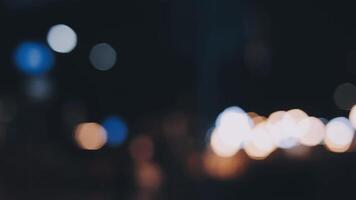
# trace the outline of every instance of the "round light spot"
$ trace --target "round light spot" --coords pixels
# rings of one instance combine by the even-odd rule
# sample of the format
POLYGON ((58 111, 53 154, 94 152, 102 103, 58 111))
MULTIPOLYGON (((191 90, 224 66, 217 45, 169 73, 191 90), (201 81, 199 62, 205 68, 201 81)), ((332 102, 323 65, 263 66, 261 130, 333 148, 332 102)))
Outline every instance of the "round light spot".
POLYGON ((265 122, 262 122, 255 127, 253 128, 248 140, 246 141, 244 145, 244 149, 248 156, 253 159, 260 160, 264 159, 274 151, 276 147, 273 143, 271 136, 268 133, 265 122))
POLYGON ((288 112, 282 111, 278 111, 273 113, 268 117, 267 124, 268 133, 271 135, 272 140, 276 146, 284 149, 288 149, 293 147, 297 145, 298 143, 298 135, 299 129, 298 124, 294 117, 288 112))
POLYGON ((119 146, 124 143, 127 138, 127 134, 128 130, 126 123, 119 117, 115 116, 111 116, 104 120, 102 124, 107 134, 107 142, 109 146, 115 147, 119 146))
POLYGON ((352 106, 356 104, 356 86, 350 83, 345 83, 340 85, 335 89, 334 96, 334 100, 337 107, 343 110, 349 110, 353 107, 352 106))
POLYGON ((212 134, 210 142, 213 150, 217 155, 224 157, 229 157, 234 155, 242 146, 242 145, 249 134, 253 126, 253 122, 245 112, 241 108, 237 107, 229 107, 222 112, 218 117, 215 123, 216 127, 212 134))
POLYGON ((246 114, 244 110, 239 107, 235 106, 225 109, 222 113, 221 112, 218 116, 216 120, 215 125, 217 127, 223 126, 228 127, 226 126, 232 127, 237 126, 236 123, 236 122, 240 122, 244 123, 244 126, 248 126, 250 127, 252 126, 252 122, 248 115, 246 114))
POLYGON ((52 52, 48 47, 41 43, 35 42, 26 42, 22 43, 16 48, 14 56, 15 64, 18 69, 23 73, 27 75, 29 75, 36 76, 44 74, 51 70, 54 64, 54 56, 52 52))
POLYGON ((242 145, 242 141, 233 141, 234 139, 232 135, 230 134, 222 133, 215 129, 212 134, 211 137, 210 141, 210 145, 212 149, 215 154, 221 157, 231 157, 235 155, 239 150, 240 149, 240 145, 242 145), (226 142, 230 139, 232 141, 228 142, 226 142))
POLYGON ((68 53, 70 52, 76 47, 77 43, 77 36, 73 29, 66 25, 62 24, 58 24, 50 28, 50 29, 47 35, 47 41, 50 47, 55 51, 61 53, 68 53))
POLYGON ((308 115, 303 111, 299 109, 291 109, 293 110, 289 110, 287 113, 297 122, 298 122, 308 117, 308 115))
POLYGON ((80 147, 83 149, 88 150, 97 150, 103 147, 105 144, 107 140, 106 132, 104 128, 98 124, 96 123, 82 123, 77 126, 77 127, 75 131, 75 139, 80 147))
POLYGON ((321 143, 324 139, 326 132, 325 126, 323 122, 319 119, 314 117, 308 117, 299 122, 300 128, 300 143, 307 146, 315 146, 321 143))
POLYGON ((117 58, 117 54, 114 48, 108 44, 106 43, 101 43, 96 45, 91 49, 89 57, 91 63, 97 70, 106 71, 110 69, 115 65, 117 58))
POLYGON ((352 142, 354 135, 354 130, 349 120, 343 117, 337 117, 339 118, 335 118, 328 123, 326 127, 326 134, 325 141, 324 141, 326 146, 330 151, 337 152, 337 153, 344 152, 348 150, 352 142))

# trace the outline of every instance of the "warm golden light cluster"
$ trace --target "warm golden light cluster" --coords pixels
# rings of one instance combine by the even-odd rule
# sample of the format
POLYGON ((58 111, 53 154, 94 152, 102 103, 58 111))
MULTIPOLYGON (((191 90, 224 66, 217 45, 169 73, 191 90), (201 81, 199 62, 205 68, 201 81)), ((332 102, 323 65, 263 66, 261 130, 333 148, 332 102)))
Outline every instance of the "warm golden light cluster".
POLYGON ((308 116, 305 112, 299 109, 294 109, 286 111, 278 111, 274 112, 267 117, 261 116, 253 112, 246 113, 240 107, 231 107, 224 110, 217 118, 215 126, 210 136, 210 146, 212 150, 217 156, 227 158, 235 156, 242 148, 250 158, 259 160, 264 159, 269 156, 272 152, 278 148, 285 149, 289 151, 297 150, 299 146, 311 147, 323 144, 328 150, 338 153, 348 151, 353 141, 356 124, 356 105, 351 110, 348 120, 346 117, 338 117, 331 120, 325 124, 318 118, 312 116, 308 116))

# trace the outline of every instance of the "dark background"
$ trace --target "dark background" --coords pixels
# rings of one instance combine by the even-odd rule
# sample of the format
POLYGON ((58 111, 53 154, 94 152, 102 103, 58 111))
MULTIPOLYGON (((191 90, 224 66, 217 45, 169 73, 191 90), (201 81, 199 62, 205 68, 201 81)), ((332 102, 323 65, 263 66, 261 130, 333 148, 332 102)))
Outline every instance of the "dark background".
POLYGON ((118 114, 126 120, 130 129, 128 141, 142 133, 151 135, 155 142, 154 160, 161 168, 164 179, 154 199, 304 199, 346 198, 354 196, 356 165, 354 153, 336 154, 328 152, 322 147, 317 147, 308 159, 296 160, 278 154, 265 161, 253 162, 248 171, 241 176, 227 181, 216 180, 205 176, 193 177, 183 169, 184 160, 192 151, 201 152, 205 149, 204 136, 218 113, 228 106, 234 105, 265 115, 281 109, 301 108, 310 115, 330 119, 337 116, 347 116, 348 112, 338 109, 333 100, 334 89, 344 82, 355 83, 356 61, 356 11, 352 2, 320 1, 272 1, 172 0, 151 1, 135 0, 126 1, 116 0, 87 1, 79 0, 2 0, 0 10, 0 96, 2 104, 1 111, 13 114, 12 121, 1 120, 0 173, 0 199, 134 199, 138 190, 134 178, 134 164, 128 152, 128 143, 116 149, 106 148, 93 152, 80 150, 72 139, 73 123, 84 121, 100 121, 108 115, 118 114), (78 35, 78 46, 69 54, 56 54, 56 65, 49 75, 54 87, 51 97, 43 101, 32 101, 22 89, 28 78, 20 73, 13 64, 12 55, 15 47, 21 42, 27 40, 44 41, 49 27, 62 22, 72 27, 78 35), (113 69, 104 72, 95 70, 91 65, 88 58, 91 47, 100 42, 110 43, 118 52, 118 61, 113 69), (184 144, 173 146, 163 138, 161 126, 167 118, 178 115, 183 117, 188 128, 186 137, 193 143, 189 147, 185 147, 186 139, 178 140, 184 144), (73 120, 67 124, 68 113, 72 113, 73 120))

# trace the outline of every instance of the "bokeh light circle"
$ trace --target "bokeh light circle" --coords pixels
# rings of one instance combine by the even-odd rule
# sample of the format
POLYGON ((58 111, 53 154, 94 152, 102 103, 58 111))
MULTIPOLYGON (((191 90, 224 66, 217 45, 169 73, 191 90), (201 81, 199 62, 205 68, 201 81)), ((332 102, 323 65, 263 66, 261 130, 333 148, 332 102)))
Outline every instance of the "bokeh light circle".
POLYGON ((76 127, 74 136, 76 141, 81 148, 87 150, 97 150, 103 147, 107 141, 107 137, 105 129, 100 125, 96 123, 81 123, 76 127))
POLYGON ((246 112, 242 109, 241 108, 236 106, 231 106, 233 107, 226 108, 223 112, 219 114, 216 120, 215 125, 216 127, 225 126, 235 126, 234 124, 239 121, 242 120, 241 122, 246 124, 244 125, 252 126, 252 122, 250 118, 246 112))
POLYGON ((268 132, 271 136, 272 140, 276 146, 280 148, 287 149, 294 147, 298 144, 298 137, 299 129, 297 121, 297 118, 288 112, 282 111, 277 111, 273 113, 268 117, 266 128, 267 126, 268 132))
POLYGON ((307 146, 315 146, 321 143, 324 139, 326 133, 326 129, 324 124, 320 119, 313 117, 309 117, 304 119, 299 122, 301 134, 300 135, 300 143, 307 146))
POLYGON ((214 129, 214 130, 212 133, 210 140, 210 145, 212 149, 213 152, 220 157, 231 157, 235 155, 239 150, 242 143, 241 141, 234 141, 233 142, 234 138, 232 138, 228 135, 224 135, 224 133, 218 132, 218 129, 214 129), (226 141, 230 139, 231 140, 233 140, 227 143, 226 141), (237 142, 237 144, 234 144, 234 142, 237 142))
POLYGON ((266 126, 266 122, 262 122, 252 129, 252 131, 248 139, 245 143, 244 145, 244 149, 246 153, 249 157, 253 159, 260 160, 264 159, 273 152, 276 148, 274 144, 266 126))
POLYGON ((115 65, 117 58, 117 54, 114 48, 110 45, 106 43, 100 43, 96 45, 91 49, 89 57, 91 63, 94 67, 95 69, 103 71, 106 71, 110 69, 115 65))
POLYGON ((235 107, 230 107, 226 109, 221 113, 219 115, 216 120, 215 124, 216 126, 211 136, 210 142, 213 152, 222 157, 230 157, 237 153, 237 152, 242 146, 249 134, 253 126, 253 122, 250 118, 241 108, 234 106, 235 107))
POLYGON ((107 144, 112 147, 116 147, 119 146, 124 143, 127 138, 128 130, 127 126, 123 119, 119 118, 121 117, 113 116, 111 116, 107 118, 102 122, 102 125, 106 131, 107 135, 107 144))
POLYGON ((45 45, 41 43, 35 42, 24 42, 19 45, 16 49, 14 55, 15 64, 18 69, 23 73, 27 75, 35 76, 44 74, 51 70, 54 64, 54 60, 55 60, 54 56, 51 50, 45 45))
POLYGON ((337 107, 343 110, 349 110, 353 107, 352 106, 356 104, 356 86, 353 84, 349 83, 345 83, 340 85, 335 89, 334 96, 334 100, 337 107))
POLYGON ((72 28, 66 25, 62 24, 58 24, 51 27, 47 35, 47 41, 50 47, 55 51, 61 53, 68 53, 70 52, 76 47, 77 43, 77 35, 72 28))
POLYGON ((352 142, 354 135, 354 130, 349 120, 343 117, 338 117, 333 119, 327 124, 326 129, 326 136, 324 141, 326 146, 330 151, 340 153, 340 152, 344 152, 348 150, 352 142))

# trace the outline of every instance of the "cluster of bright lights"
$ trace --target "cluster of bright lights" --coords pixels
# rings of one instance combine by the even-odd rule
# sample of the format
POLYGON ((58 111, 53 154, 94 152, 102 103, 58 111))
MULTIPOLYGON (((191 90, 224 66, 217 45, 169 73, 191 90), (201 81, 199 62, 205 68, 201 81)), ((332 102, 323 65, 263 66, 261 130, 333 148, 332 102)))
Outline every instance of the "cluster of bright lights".
POLYGON ((106 119, 100 124, 92 122, 88 123, 83 123, 79 124, 75 130, 74 135, 75 140, 80 148, 87 150, 98 150, 102 148, 106 144, 111 147, 117 147, 123 144, 127 137, 127 132, 128 130, 125 122, 120 118, 116 116, 111 116, 106 119))
POLYGON ((324 144, 328 150, 339 153, 344 152, 349 150, 353 141, 356 124, 356 105, 351 110, 348 120, 346 117, 338 117, 331 120, 325 125, 321 119, 312 116, 308 116, 305 112, 299 109, 294 109, 287 111, 275 111, 266 118, 255 113, 247 113, 239 107, 231 107, 224 110, 217 118, 214 129, 210 136, 210 144, 211 148, 215 154, 221 157, 233 157, 239 150, 243 149, 250 158, 257 159, 264 159, 278 148, 290 150, 302 145, 308 147, 324 144))
POLYGON ((218 117, 216 121, 215 127, 216 127, 212 133, 211 138, 211 146, 214 152, 218 155, 224 157, 229 157, 235 155, 239 151, 243 144, 246 140, 250 131, 251 131, 253 123, 247 115, 241 108, 237 107, 230 107, 222 112, 218 117))

